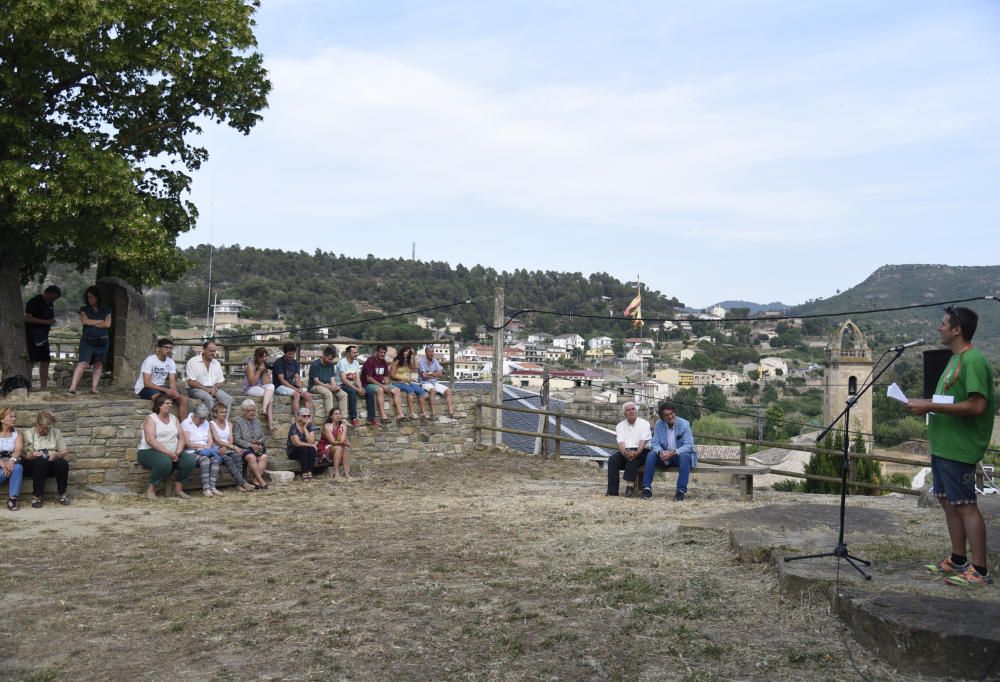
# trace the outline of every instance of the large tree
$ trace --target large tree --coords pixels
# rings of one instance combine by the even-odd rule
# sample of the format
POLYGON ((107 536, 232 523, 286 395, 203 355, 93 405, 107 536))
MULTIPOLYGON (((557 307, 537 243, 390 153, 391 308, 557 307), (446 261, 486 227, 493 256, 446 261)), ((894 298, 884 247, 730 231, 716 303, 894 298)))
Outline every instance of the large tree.
POLYGON ((62 261, 84 268, 98 262, 103 273, 118 275, 139 286, 178 276, 186 266, 175 245, 176 236, 192 228, 198 212, 186 198, 193 173, 207 157, 207 150, 192 143, 205 123, 224 123, 246 134, 260 119, 270 87, 253 31, 257 0, 0 0, 0 370, 6 375, 27 371, 20 284, 45 276, 47 262, 62 261))

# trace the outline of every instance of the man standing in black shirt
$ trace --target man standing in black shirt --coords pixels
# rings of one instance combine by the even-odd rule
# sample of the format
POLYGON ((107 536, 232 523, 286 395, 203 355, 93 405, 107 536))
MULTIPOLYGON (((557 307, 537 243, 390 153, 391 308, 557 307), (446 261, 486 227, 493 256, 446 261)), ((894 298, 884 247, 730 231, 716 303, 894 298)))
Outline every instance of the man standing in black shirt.
POLYGON ((35 296, 26 303, 24 316, 27 348, 31 369, 29 369, 29 381, 35 362, 39 364, 40 388, 46 390, 48 383, 48 374, 50 358, 49 331, 55 323, 54 302, 62 296, 59 286, 51 285, 45 289, 43 293, 35 296))

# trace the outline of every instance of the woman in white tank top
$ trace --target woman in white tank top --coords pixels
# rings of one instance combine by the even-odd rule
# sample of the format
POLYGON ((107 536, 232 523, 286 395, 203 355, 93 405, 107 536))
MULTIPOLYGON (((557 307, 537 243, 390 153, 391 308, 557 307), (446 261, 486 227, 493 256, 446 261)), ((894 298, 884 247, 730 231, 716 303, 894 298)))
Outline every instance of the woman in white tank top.
POLYGON ((209 423, 211 435, 223 458, 222 462, 237 483, 237 490, 244 492, 250 492, 256 489, 246 481, 243 473, 243 460, 233 442, 232 433, 232 426, 227 419, 228 410, 225 405, 217 402, 213 409, 213 420, 209 423))

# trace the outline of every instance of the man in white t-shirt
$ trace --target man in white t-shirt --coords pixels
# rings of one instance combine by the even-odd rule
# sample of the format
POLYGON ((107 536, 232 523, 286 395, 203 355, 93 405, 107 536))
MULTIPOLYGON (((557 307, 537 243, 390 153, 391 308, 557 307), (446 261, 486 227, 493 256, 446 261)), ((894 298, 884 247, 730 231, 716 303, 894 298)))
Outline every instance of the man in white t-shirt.
POLYGON ((210 414, 216 400, 227 408, 227 417, 233 400, 222 388, 225 378, 221 364, 216 357, 217 347, 214 341, 210 340, 204 342, 201 353, 189 359, 186 364, 186 371, 189 397, 200 399, 206 405, 210 414))
POLYGON ((147 357, 142 363, 139 376, 134 387, 135 393, 141 398, 152 400, 156 395, 163 394, 169 397, 178 405, 179 416, 182 421, 188 416, 188 398, 177 390, 176 383, 176 365, 171 356, 173 351, 173 341, 168 338, 161 338, 157 341, 155 353, 147 357))
POLYGON ((345 350, 343 355, 336 365, 335 370, 340 382, 340 388, 346 394, 348 401, 349 416, 352 426, 360 426, 360 420, 358 416, 357 405, 359 396, 365 396, 365 390, 361 380, 361 366, 358 360, 358 349, 356 345, 348 345, 345 350))
POLYGON ((608 483, 606 496, 619 496, 619 472, 624 469, 624 479, 626 483, 625 497, 636 497, 636 482, 638 469, 645 461, 651 439, 651 429, 647 420, 638 418, 638 406, 633 402, 627 402, 623 407, 624 418, 616 427, 617 452, 610 456, 607 461, 608 483))
POLYGON ((421 384, 428 396, 432 420, 436 417, 433 397, 435 393, 444 396, 446 400, 448 416, 454 420, 455 416, 451 392, 446 384, 440 381, 443 376, 443 368, 439 361, 435 358, 433 345, 427 345, 425 349, 425 357, 418 359, 418 371, 421 384))

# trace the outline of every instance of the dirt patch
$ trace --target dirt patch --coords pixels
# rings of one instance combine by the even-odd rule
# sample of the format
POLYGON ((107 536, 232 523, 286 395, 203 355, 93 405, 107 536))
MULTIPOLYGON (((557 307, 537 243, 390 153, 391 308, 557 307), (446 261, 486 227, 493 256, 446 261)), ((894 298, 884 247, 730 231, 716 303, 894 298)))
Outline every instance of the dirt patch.
POLYGON ((847 655, 873 680, 904 679, 848 638, 820 595, 782 597, 768 567, 741 564, 730 550, 725 530, 679 528, 683 521, 719 512, 745 510, 780 498, 767 492, 748 506, 733 489, 700 486, 683 504, 673 503, 662 489, 651 502, 604 497, 601 474, 572 464, 527 461, 519 456, 491 455, 424 464, 370 467, 359 484, 337 484, 321 479, 258 493, 179 502, 136 499, 78 501, 71 511, 88 532, 72 532, 66 518, 25 510, 21 519, 1 525, 0 582, 6 618, 0 629, 0 677, 11 679, 422 679, 859 679, 847 655))

